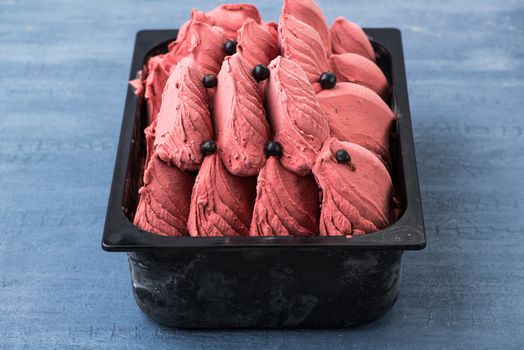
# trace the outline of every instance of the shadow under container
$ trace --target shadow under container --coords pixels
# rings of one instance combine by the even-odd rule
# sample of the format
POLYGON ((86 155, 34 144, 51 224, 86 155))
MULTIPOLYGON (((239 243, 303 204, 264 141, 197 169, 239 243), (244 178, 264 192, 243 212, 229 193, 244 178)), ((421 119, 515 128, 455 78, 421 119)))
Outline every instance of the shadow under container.
MULTIPOLYGON (((399 293, 402 255, 405 250, 418 250, 425 247, 425 234, 422 214, 400 32, 396 29, 366 29, 378 56, 378 64, 387 76, 392 88, 391 106, 397 117, 391 140, 393 164, 392 175, 396 194, 401 204, 402 215, 396 223, 381 231, 351 238, 335 237, 164 237, 141 230, 131 223, 137 206, 145 156, 145 143, 143 131, 146 126, 146 105, 141 97, 135 95, 131 86, 128 91, 102 243, 102 247, 107 251, 128 253, 133 291, 138 306, 153 319, 165 325, 182 328, 319 328, 352 326, 370 321, 382 315, 392 307, 399 293)), ((176 38, 177 30, 145 30, 137 34, 130 79, 134 79, 150 57, 166 51, 168 43, 176 38)))

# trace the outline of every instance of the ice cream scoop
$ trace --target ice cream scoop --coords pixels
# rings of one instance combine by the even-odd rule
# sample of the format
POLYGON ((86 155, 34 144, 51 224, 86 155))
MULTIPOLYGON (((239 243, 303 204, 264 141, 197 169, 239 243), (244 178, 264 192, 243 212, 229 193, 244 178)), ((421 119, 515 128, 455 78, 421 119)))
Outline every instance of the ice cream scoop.
POLYGON ((204 23, 195 23, 192 27, 190 31, 192 35, 190 41, 189 54, 193 55, 194 59, 200 67, 203 73, 208 74, 217 74, 220 70, 222 62, 226 54, 222 49, 227 37, 225 33, 221 28, 204 23))
POLYGON ((155 119, 160 109, 162 102, 162 95, 165 85, 170 74, 179 61, 191 54, 199 65, 201 70, 205 73, 209 73, 218 74, 223 59, 225 55, 222 48, 227 36, 221 28, 213 26, 205 22, 210 20, 201 12, 197 11, 193 11, 192 18, 180 31, 177 40, 168 46, 170 51, 166 54, 154 56, 148 61, 148 74, 145 81, 145 96, 148 106, 149 124, 155 119))
POLYGON ((218 76, 218 85, 214 99, 214 123, 219 153, 226 168, 233 174, 241 176, 249 176, 256 175, 265 162, 264 147, 269 138, 269 126, 266 119, 266 114, 263 104, 263 97, 257 83, 252 75, 252 68, 249 67, 238 53, 225 59, 221 70, 218 76))
POLYGON ((155 133, 157 124, 157 120, 156 118, 153 122, 144 129, 144 133, 146 144, 146 157, 144 165, 144 168, 146 168, 154 153, 155 148, 154 145, 155 137, 155 133))
POLYGON ((352 53, 347 53, 343 54, 330 56, 330 64, 331 68, 336 74, 339 82, 352 82, 367 87, 375 92, 385 100, 388 100, 389 96, 389 84, 386 77, 379 67, 372 61, 360 55, 352 53))
POLYGON ((191 198, 190 211, 188 222, 188 229, 191 236, 249 236, 249 228, 252 217, 252 211, 256 195, 256 177, 238 177, 229 173, 223 165, 217 153, 209 155, 205 158, 196 179, 191 198))
POLYGON ((247 20, 238 32, 238 53, 242 56, 248 67, 252 68, 259 64, 268 65, 274 58, 278 56, 280 52, 277 39, 268 29, 269 27, 259 24, 252 20, 247 20))
POLYGON ((202 155, 199 148, 203 142, 214 137, 209 109, 208 93, 202 81, 204 75, 200 70, 195 60, 191 56, 185 58, 180 61, 168 79, 164 92, 162 105, 158 115, 155 139, 155 153, 166 163, 175 165, 184 170, 197 170, 202 162, 202 155))
POLYGON ((260 24, 261 22, 261 18, 257 8, 255 6, 248 4, 223 4, 206 13, 214 25, 219 26, 223 28, 229 39, 237 39, 237 32, 247 20, 251 19, 260 24))
POLYGON ((322 198, 320 222, 320 235, 327 236, 351 236, 374 232, 387 227, 390 223, 393 206, 393 186, 389 173, 382 163, 373 153, 358 145, 348 142, 342 142, 330 137, 325 143, 313 168, 313 173, 322 191, 322 198), (349 157, 339 157, 342 153, 347 153, 349 157))
POLYGON ((338 17, 333 24, 330 31, 332 44, 332 51, 334 54, 353 53, 358 54, 375 62, 376 57, 372 46, 367 36, 364 32, 361 27, 356 24, 349 21, 343 17, 338 17))
POLYGON ((277 157, 270 157, 260 172, 257 184, 257 198, 254 207, 250 233, 251 236, 286 236, 290 235, 309 236, 318 234, 320 208, 318 187, 313 176, 300 176, 285 169, 280 163, 277 157))
POLYGON ((307 76, 308 81, 312 84, 316 84, 319 91, 318 84, 320 76, 323 72, 329 71, 329 63, 323 47, 321 39, 318 33, 314 28, 290 15, 284 15, 280 17, 279 30, 279 43, 282 57, 286 58, 295 62, 303 69, 307 76))
POLYGON ((290 15, 312 27, 319 35, 327 57, 331 54, 331 44, 330 31, 325 17, 321 9, 314 0, 284 0, 283 3, 282 14, 286 15, 290 15))
POLYGON ((191 18, 180 27, 176 40, 172 42, 168 45, 168 57, 172 59, 173 63, 176 64, 180 58, 185 57, 189 52, 191 45, 191 37, 193 34, 193 26, 197 23, 206 23, 213 26, 213 22, 211 20, 204 12, 194 9, 191 13, 191 18))
POLYGON ((278 57, 270 63, 270 76, 266 91, 269 118, 272 128, 274 139, 282 145, 282 152, 281 163, 287 169, 300 175, 304 175, 309 172, 323 143, 329 137, 329 125, 306 75, 300 66, 292 61, 282 57, 278 57))
POLYGON ((189 206, 193 184, 195 179, 192 173, 182 171, 175 167, 170 167, 157 157, 155 155, 149 163, 144 175, 144 186, 139 190, 140 198, 134 220, 134 224, 140 228, 160 235, 171 236, 181 236, 188 235, 186 222, 189 215, 189 206))
POLYGON ((274 38, 278 43, 278 23, 273 21, 268 21, 266 22, 262 22, 262 24, 266 29, 274 38))
POLYGON ((332 135, 342 141, 350 141, 360 145, 373 152, 389 167, 390 161, 390 134, 396 117, 387 104, 375 93, 371 90, 363 86, 351 83, 339 83, 334 89, 328 90, 324 90, 316 95, 328 121, 332 135))

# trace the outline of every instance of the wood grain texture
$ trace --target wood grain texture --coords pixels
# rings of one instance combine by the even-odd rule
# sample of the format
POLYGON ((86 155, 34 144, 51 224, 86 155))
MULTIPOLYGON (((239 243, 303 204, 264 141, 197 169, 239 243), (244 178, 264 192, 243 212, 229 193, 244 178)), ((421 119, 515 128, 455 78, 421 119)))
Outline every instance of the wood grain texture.
MULTIPOLYGON (((135 31, 146 28, 176 28, 186 19, 193 4, 188 1, 80 1, 60 0, 40 1, 0 0, 0 349, 22 348, 35 349, 147 349, 190 348, 265 349, 364 348, 408 349, 521 348, 524 343, 524 247, 522 242, 524 234, 524 117, 521 105, 524 99, 524 3, 515 0, 422 2, 418 1, 319 1, 330 21, 341 14, 367 27, 399 27, 403 32, 407 70, 425 219, 428 233, 428 249, 405 255, 401 294, 393 310, 376 322, 350 330, 300 331, 180 331, 163 328, 149 321, 137 308, 131 294, 126 255, 101 252, 100 241, 112 173, 135 31)), ((255 1, 266 19, 278 19, 279 1, 255 1)), ((216 6, 219 1, 194 1, 204 11, 216 6)))

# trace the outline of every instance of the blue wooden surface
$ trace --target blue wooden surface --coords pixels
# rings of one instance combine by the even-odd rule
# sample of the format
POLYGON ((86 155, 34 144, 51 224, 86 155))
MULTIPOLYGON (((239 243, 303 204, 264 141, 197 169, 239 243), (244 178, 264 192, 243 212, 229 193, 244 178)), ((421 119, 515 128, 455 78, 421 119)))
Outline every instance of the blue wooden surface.
MULTIPOLYGON (((147 28, 176 28, 186 19, 193 5, 208 11, 220 1, 83 1, 61 0, 40 1, 0 0, 0 348, 69 349, 110 348, 114 349, 215 348, 239 349, 380 348, 396 349, 493 348, 522 348, 524 341, 524 185, 524 110, 524 4, 520 1, 364 1, 320 1, 330 21, 341 14, 367 27, 399 27, 403 34, 424 211, 428 234, 428 249, 405 255, 401 294, 393 310, 378 321, 355 329, 315 331, 181 331, 164 328, 149 321, 137 308, 131 294, 126 255, 101 252, 100 241, 113 167, 135 31, 147 28)), ((276 19, 281 5, 277 1, 255 1, 266 19, 276 19)))

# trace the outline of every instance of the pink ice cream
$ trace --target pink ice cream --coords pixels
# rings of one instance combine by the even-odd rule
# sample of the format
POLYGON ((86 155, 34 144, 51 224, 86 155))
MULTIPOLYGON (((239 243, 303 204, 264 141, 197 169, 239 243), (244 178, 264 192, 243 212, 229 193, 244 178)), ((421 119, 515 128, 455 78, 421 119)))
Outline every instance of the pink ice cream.
POLYGON ((204 14, 197 11, 193 11, 193 18, 185 25, 185 29, 180 31, 178 39, 169 46, 170 50, 167 54, 155 56, 150 59, 147 65, 147 70, 148 74, 145 83, 145 97, 148 107, 149 123, 155 119, 160 109, 162 102, 162 93, 168 78, 170 74, 178 62, 183 58, 192 55, 202 71, 207 74, 208 73, 218 74, 225 54, 223 47, 226 40, 226 35, 222 29, 199 21, 207 18, 204 14))
POLYGON ((323 72, 329 71, 329 63, 323 47, 321 39, 318 33, 314 28, 292 16, 284 15, 280 17, 279 32, 279 41, 282 57, 286 58, 293 61, 301 67, 305 72, 309 83, 317 85, 316 90, 320 90, 318 83, 320 76, 323 72))
POLYGON ((265 162, 264 147, 269 138, 269 129, 263 104, 262 93, 259 89, 257 83, 252 76, 252 68, 248 67, 238 53, 225 59, 218 77, 219 82, 215 96, 214 109, 214 123, 219 154, 227 170, 233 174, 241 176, 251 176, 257 174, 265 162))
POLYGON ((324 15, 317 3, 313 0, 284 0, 282 10, 282 14, 291 16, 311 26, 319 35, 327 57, 331 54, 331 44, 330 31, 324 15))
POLYGON ((221 28, 213 26, 213 27, 205 23, 195 23, 192 28, 193 32, 190 41, 189 54, 192 55, 204 74, 217 74, 220 70, 222 62, 225 56, 225 53, 223 49, 224 44, 227 40, 226 34, 221 28))
POLYGON ((150 59, 147 65, 147 77, 144 83, 144 97, 147 103, 148 119, 148 124, 155 120, 161 106, 162 97, 162 93, 170 72, 171 64, 164 60, 165 55, 158 55, 160 56, 155 56, 150 59))
POLYGON ((270 157, 258 176, 257 189, 257 197, 253 213, 250 236, 285 236, 292 235, 309 236, 318 234, 320 205, 319 200, 319 190, 313 175, 299 176, 285 169, 277 158, 270 157))
POLYGON ((389 96, 389 84, 386 77, 379 67, 372 61, 360 55, 351 53, 347 53, 343 54, 330 56, 330 64, 332 71, 336 73, 338 82, 352 82, 367 87, 375 92, 385 100, 388 100, 389 96))
POLYGON ((205 158, 196 180, 191 197, 190 212, 188 222, 188 229, 191 236, 249 236, 249 230, 256 193, 255 194, 256 177, 237 177, 231 174, 226 170, 217 154, 213 154, 205 158))
POLYGON ((144 133, 146 142, 146 157, 144 165, 144 169, 145 167, 146 169, 149 162, 153 155, 155 149, 154 145, 155 139, 155 134, 157 123, 157 119, 155 119, 151 124, 144 129, 144 133))
POLYGON ((212 124, 209 109, 208 93, 202 82, 203 75, 192 56, 180 60, 167 82, 164 92, 162 106, 157 118, 157 123, 155 139, 155 153, 166 163, 175 165, 184 170, 197 170, 202 162, 202 155, 200 150, 201 144, 205 141, 213 138, 212 124))
POLYGON ((283 146, 281 161, 284 168, 303 176, 309 172, 323 143, 329 137, 329 125, 316 97, 313 89, 301 67, 292 61, 278 56, 270 65, 270 76, 266 91, 268 108, 274 139, 283 146))
POLYGON ((331 34, 332 50, 333 54, 353 53, 358 54, 375 62, 376 56, 372 46, 367 36, 362 29, 358 25, 347 20, 343 17, 338 17, 335 21, 330 30, 331 34))
POLYGON ((278 23, 277 23, 273 21, 269 21, 267 22, 263 22, 262 24, 270 34, 274 37, 275 41, 279 42, 278 41, 278 23))
POLYGON ((237 52, 242 57, 248 68, 252 68, 259 64, 268 65, 272 60, 278 56, 280 52, 276 35, 276 32, 272 32, 275 28, 258 24, 250 19, 241 28, 238 32, 238 41, 237 52))
POLYGON ((139 190, 140 199, 134 220, 135 225, 144 230, 161 235, 170 236, 183 236, 188 234, 186 223, 189 215, 189 206, 194 179, 194 175, 190 173, 182 171, 175 167, 170 167, 157 157, 153 157, 150 162, 144 176, 144 186, 139 190))
POLYGON ((211 20, 204 12, 197 10, 193 10, 191 14, 190 20, 186 22, 180 27, 176 40, 170 43, 168 47, 169 51, 167 56, 170 60, 172 65, 177 63, 180 59, 188 55, 190 50, 191 44, 191 38, 194 33, 194 29, 193 26, 198 23, 205 23, 209 25, 213 25, 211 20))
POLYGON ((368 88, 352 83, 340 83, 333 89, 321 91, 317 96, 319 102, 328 120, 332 135, 342 141, 350 141, 358 144, 375 153, 385 164, 390 165, 390 135, 395 119, 395 115, 381 98, 368 88))
POLYGON ((261 22, 261 18, 257 8, 255 6, 248 4, 224 4, 207 13, 207 15, 215 26, 218 26, 223 28, 229 39, 237 39, 237 32, 247 20, 251 19, 260 24, 261 22))
POLYGON ((393 188, 390 176, 386 168, 375 155, 361 146, 347 142, 341 142, 332 138, 326 141, 314 166, 313 173, 322 191, 322 205, 320 221, 320 235, 327 236, 346 236, 359 235, 376 231, 386 228, 390 223, 393 206, 393 188), (338 150, 344 150, 348 152, 351 158, 351 165, 338 163, 334 156, 338 150))
MULTIPOLYGON (((361 27, 341 17, 329 29, 322 12, 314 0, 284 0, 280 23, 262 21, 256 7, 246 4, 221 5, 207 13, 194 10, 189 21, 181 27, 176 41, 170 44, 168 53, 155 56, 148 61, 140 78, 132 82, 138 95, 144 94, 148 109, 148 127, 144 129, 147 151, 143 185, 134 221, 139 228, 162 235, 221 236, 358 235, 386 228, 395 217, 392 181, 387 169, 391 167, 390 138, 395 116, 386 103, 390 94, 388 81, 378 66, 372 45, 361 27), (269 66, 269 78, 258 83, 253 76, 253 68, 260 64, 269 66), (319 81, 321 74, 330 71, 336 74, 337 82, 335 86, 324 83, 322 91, 319 81), (281 145, 278 158, 267 147, 268 159, 264 148, 270 139, 281 145), (226 57, 225 43, 229 40, 237 40, 236 53, 226 57), (342 148, 352 157, 348 165, 334 155, 342 148), (216 149, 207 142, 202 155, 201 144, 215 139, 216 149), (204 86, 203 77, 211 73, 218 77, 206 77, 204 86)), ((256 77, 261 80, 264 72, 257 68, 256 77)))

